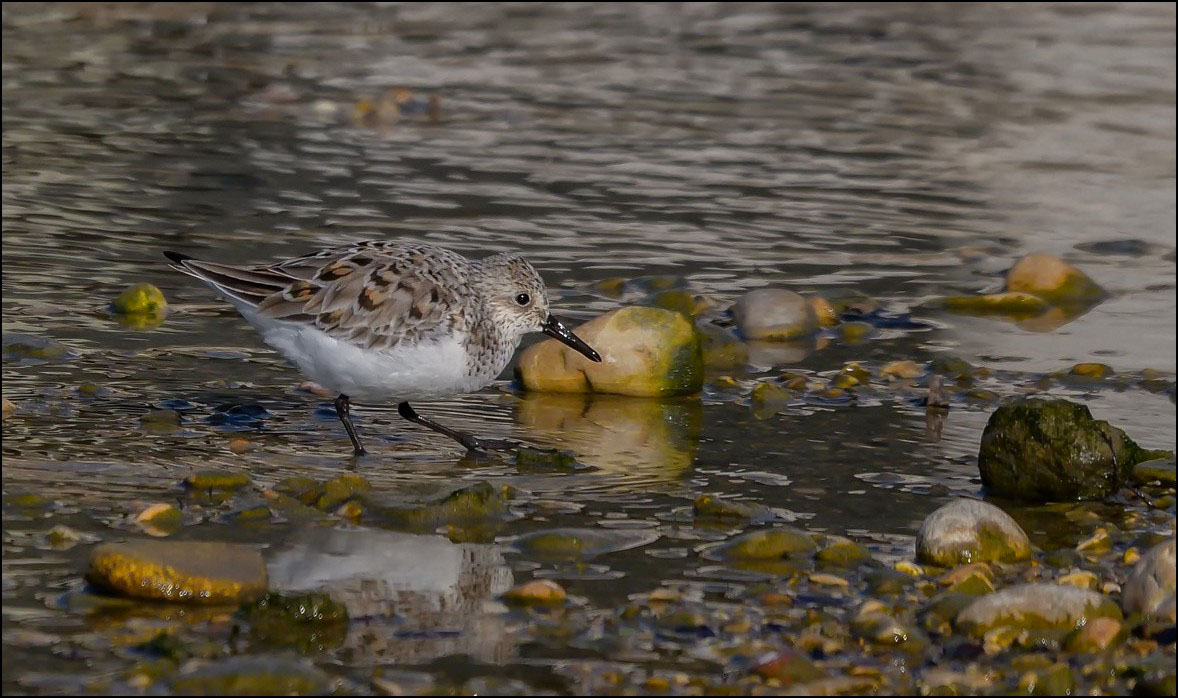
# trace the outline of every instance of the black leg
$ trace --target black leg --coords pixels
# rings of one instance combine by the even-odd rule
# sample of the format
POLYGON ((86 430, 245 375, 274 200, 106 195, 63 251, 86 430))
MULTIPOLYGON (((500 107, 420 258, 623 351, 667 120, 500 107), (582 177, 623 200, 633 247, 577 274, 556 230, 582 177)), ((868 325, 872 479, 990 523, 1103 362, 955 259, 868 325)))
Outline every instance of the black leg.
POLYGON ((350 404, 348 395, 340 394, 334 402, 334 405, 341 423, 342 422, 354 448, 354 455, 359 456, 367 453, 362 446, 350 417, 350 404))
POLYGON ((408 402, 400 402, 398 406, 398 412, 404 419, 425 427, 452 438, 468 450, 501 450, 512 449, 519 445, 515 442, 502 440, 480 440, 469 434, 451 429, 429 419, 421 416, 412 408, 408 402))

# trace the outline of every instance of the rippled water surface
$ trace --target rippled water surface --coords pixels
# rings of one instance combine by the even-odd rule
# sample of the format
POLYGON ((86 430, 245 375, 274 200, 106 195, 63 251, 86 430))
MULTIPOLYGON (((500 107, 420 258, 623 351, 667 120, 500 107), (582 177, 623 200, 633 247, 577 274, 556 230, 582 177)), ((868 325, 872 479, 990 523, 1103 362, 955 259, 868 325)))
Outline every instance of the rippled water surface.
MULTIPOLYGON (((60 692, 131 661, 120 651, 91 655, 84 621, 61 607, 60 594, 79 589, 89 544, 49 553, 31 541, 57 522, 107 541, 135 535, 122 518, 143 502, 176 500, 180 480, 197 468, 245 471, 262 487, 294 475, 324 479, 350 467, 345 436, 326 401, 295 389, 303 379, 204 287, 167 269, 159 252, 167 248, 222 261, 262 261, 366 237, 429 241, 475 256, 519 250, 543 272, 560 313, 577 320, 647 299, 663 283, 704 296, 715 322, 741 293, 762 286, 869 295, 891 314, 911 313, 924 329, 884 329, 855 344, 832 332, 806 350, 770 358, 695 397, 670 400, 519 394, 504 380, 481 393, 418 406, 421 411, 465 430, 572 451, 580 466, 568 472, 532 472, 504 459, 462 457, 450 441, 402 422, 391 405, 361 405, 355 419, 375 454, 356 466, 378 491, 392 495, 483 481, 516 486, 527 502, 485 546, 371 528, 342 545, 352 560, 436 560, 436 568, 391 585, 455 612, 530 576, 554 576, 592 603, 619 603, 636 590, 709 576, 697 547, 724 534, 691 528, 690 501, 706 491, 762 503, 813 530, 853 536, 885 559, 909 556, 916 526, 951 495, 979 496, 977 441, 995 401, 958 397, 936 438, 912 394, 880 391, 845 405, 798 400, 774 414, 756 413, 748 395, 755 381, 788 368, 826 377, 846 364, 960 357, 995 372, 981 387, 1004 397, 1028 391, 1041 375, 1084 362, 1104 362, 1126 377, 1152 368, 1168 389, 1056 382, 1035 389, 1076 399, 1150 448, 1173 448, 1175 437, 1175 17, 1173 4, 690 5, 106 4, 5 4, 3 11, 3 318, 5 338, 49 338, 65 349, 41 360, 5 351, 4 395, 18 406, 3 426, 4 491, 44 493, 59 504, 49 519, 4 519, 5 692, 60 692), (933 311, 929 298, 997 289, 1013 259, 1037 249, 1063 256, 1111 291, 1113 297, 1082 316, 1049 328, 933 311), (576 570, 510 548, 514 537, 556 526, 648 533, 653 541, 601 556, 576 570), (107 313, 111 298, 137 281, 156 284, 172 304, 162 326, 129 328, 107 313), (440 111, 389 118, 379 105, 398 86, 438 100, 440 111), (147 410, 179 407, 185 420, 173 431, 144 428, 147 410), (257 421, 216 418, 234 404, 265 408, 257 421), (74 644, 30 642, 21 632, 33 629, 74 644), (258 447, 241 456, 225 447, 239 435, 258 447), (627 279, 620 293, 601 281, 627 279)), ((182 539, 251 541, 264 546, 273 577, 327 567, 331 539, 280 523, 245 534, 211 518, 184 529, 182 539)), ((464 653, 475 663, 511 663, 519 653, 492 616, 476 616, 454 637, 390 645, 375 662, 422 666, 464 653)))

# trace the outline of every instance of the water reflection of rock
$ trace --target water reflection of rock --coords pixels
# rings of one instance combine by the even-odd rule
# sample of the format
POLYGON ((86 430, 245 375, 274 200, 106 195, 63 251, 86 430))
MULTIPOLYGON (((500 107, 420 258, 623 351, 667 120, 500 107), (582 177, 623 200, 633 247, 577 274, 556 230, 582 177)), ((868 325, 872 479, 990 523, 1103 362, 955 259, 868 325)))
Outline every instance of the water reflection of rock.
POLYGON ((497 546, 453 543, 441 536, 410 534, 370 529, 308 528, 298 534, 268 560, 271 588, 286 593, 317 591, 327 593, 347 606, 351 622, 347 644, 355 660, 421 663, 446 655, 465 654, 485 662, 503 663, 516 653, 513 639, 505 626, 503 616, 485 609, 486 604, 511 586, 513 578, 497 546))
POLYGON ((639 398, 599 394, 525 393, 517 404, 515 418, 531 437, 555 447, 572 450, 581 462, 609 471, 655 476, 659 479, 676 479, 691 467, 698 447, 702 418, 702 408, 698 397, 672 398, 639 398))

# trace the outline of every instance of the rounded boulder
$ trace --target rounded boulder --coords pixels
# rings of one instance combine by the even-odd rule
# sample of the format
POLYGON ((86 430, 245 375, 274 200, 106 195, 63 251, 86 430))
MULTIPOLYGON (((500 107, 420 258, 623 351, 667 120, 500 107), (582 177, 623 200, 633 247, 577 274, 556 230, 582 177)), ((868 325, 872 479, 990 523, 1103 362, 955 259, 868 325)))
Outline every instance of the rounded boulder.
POLYGON ((916 557, 918 561, 948 567, 979 562, 1010 562, 1025 559, 1031 555, 1031 546, 1027 535, 1014 519, 1000 509, 988 503, 970 499, 958 499, 944 505, 928 516, 922 524, 916 539, 916 557))
POLYGON ((810 302, 803 296, 791 290, 776 288, 764 288, 752 291, 742 296, 732 308, 732 313, 741 332, 745 339, 779 341, 796 339, 814 334, 818 329, 818 319, 810 302))
POLYGON ((516 369, 517 380, 527 390, 545 392, 585 393, 591 392, 650 397, 692 394, 699 392, 703 386, 704 370, 700 339, 691 321, 681 313, 658 308, 642 307, 624 307, 602 315, 576 328, 573 332, 601 355, 602 362, 593 362, 558 341, 550 339, 530 347, 521 354, 516 369))

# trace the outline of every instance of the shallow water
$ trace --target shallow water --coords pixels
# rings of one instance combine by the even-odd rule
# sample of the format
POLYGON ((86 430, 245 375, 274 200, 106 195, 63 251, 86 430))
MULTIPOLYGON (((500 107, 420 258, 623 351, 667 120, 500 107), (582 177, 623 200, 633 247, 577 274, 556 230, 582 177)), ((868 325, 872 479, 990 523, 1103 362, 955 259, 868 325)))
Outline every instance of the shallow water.
MULTIPOLYGON (((325 479, 349 467, 344 433, 324 401, 294 390, 302 379, 205 289, 164 266, 164 248, 226 261, 265 260, 368 237, 426 240, 475 256, 516 249, 542 269, 560 313, 577 320, 644 299, 651 277, 666 277, 722 307, 760 286, 862 293, 931 327, 881 331, 859 344, 826 337, 821 348, 692 398, 665 401, 514 393, 507 384, 418 409, 459 428, 572 451, 582 467, 570 472, 527 472, 501 459, 464 459, 445 438, 404 424, 390 405, 360 406, 355 420, 376 454, 357 466, 378 491, 391 494, 484 481, 515 486, 530 498, 487 546, 428 536, 406 547, 408 559, 438 558, 439 569, 394 587, 427 598, 485 599, 530 576, 552 576, 595 604, 621 604, 629 594, 714 573, 696 548, 726 534, 692 529, 690 500, 707 491, 765 504, 812 530, 851 535, 884 559, 906 557, 921 519, 953 495, 978 496, 977 441, 995 402, 957 400, 935 440, 912 396, 884 392, 847 406, 793 402, 777 415, 753 415, 750 381, 788 368, 830 375, 847 363, 958 356, 997 372, 983 387, 1004 397, 1021 392, 1041 375, 1089 360, 1109 364, 1121 375, 1160 370, 1169 390, 1147 391, 1135 383, 1051 384, 1046 394, 1076 398, 1150 448, 1173 448, 1175 437, 1175 18, 1173 5, 723 5, 683 5, 236 5, 5 5, 3 12, 3 319, 5 336, 53 338, 69 352, 44 361, 4 354, 4 395, 18 406, 4 423, 4 491, 45 493, 59 503, 49 516, 28 520, 4 514, 4 692, 62 692, 133 660, 92 637, 90 620, 60 607, 60 593, 78 589, 89 544, 51 553, 30 541, 59 522, 107 541, 138 534, 121 522, 141 502, 175 500, 179 481, 196 468, 244 470, 263 487, 295 474, 325 479), (929 297, 996 289, 1013 259, 1037 249, 1065 257, 1113 292, 1111 299, 1068 323, 1047 330, 923 309, 929 297), (651 532, 655 542, 601 556, 577 570, 510 549, 511 537, 556 526, 651 532), (116 323, 106 306, 124 287, 144 280, 162 288, 172 306, 162 326, 136 330, 116 323), (360 104, 398 86, 441 98, 441 119, 359 117, 360 104), (173 431, 145 430, 139 419, 148 409, 179 406, 185 421, 173 431), (261 420, 217 420, 219 405, 263 406, 261 420), (637 279, 620 299, 596 289, 610 277, 637 279), (239 434, 259 447, 239 457, 225 447, 239 434), (25 629, 51 634, 57 641, 28 642, 25 629)), ((479 675, 478 664, 520 661, 497 616, 475 616, 478 629, 412 644, 392 640, 381 658, 335 658, 352 669, 376 662, 479 675), (467 669, 444 658, 466 653, 467 669)), ((288 523, 249 532, 209 519, 184 528, 183 539, 256 541, 274 566, 285 555, 314 557, 327 545, 288 523)), ((354 550, 398 550, 397 533, 373 527, 354 550)))

